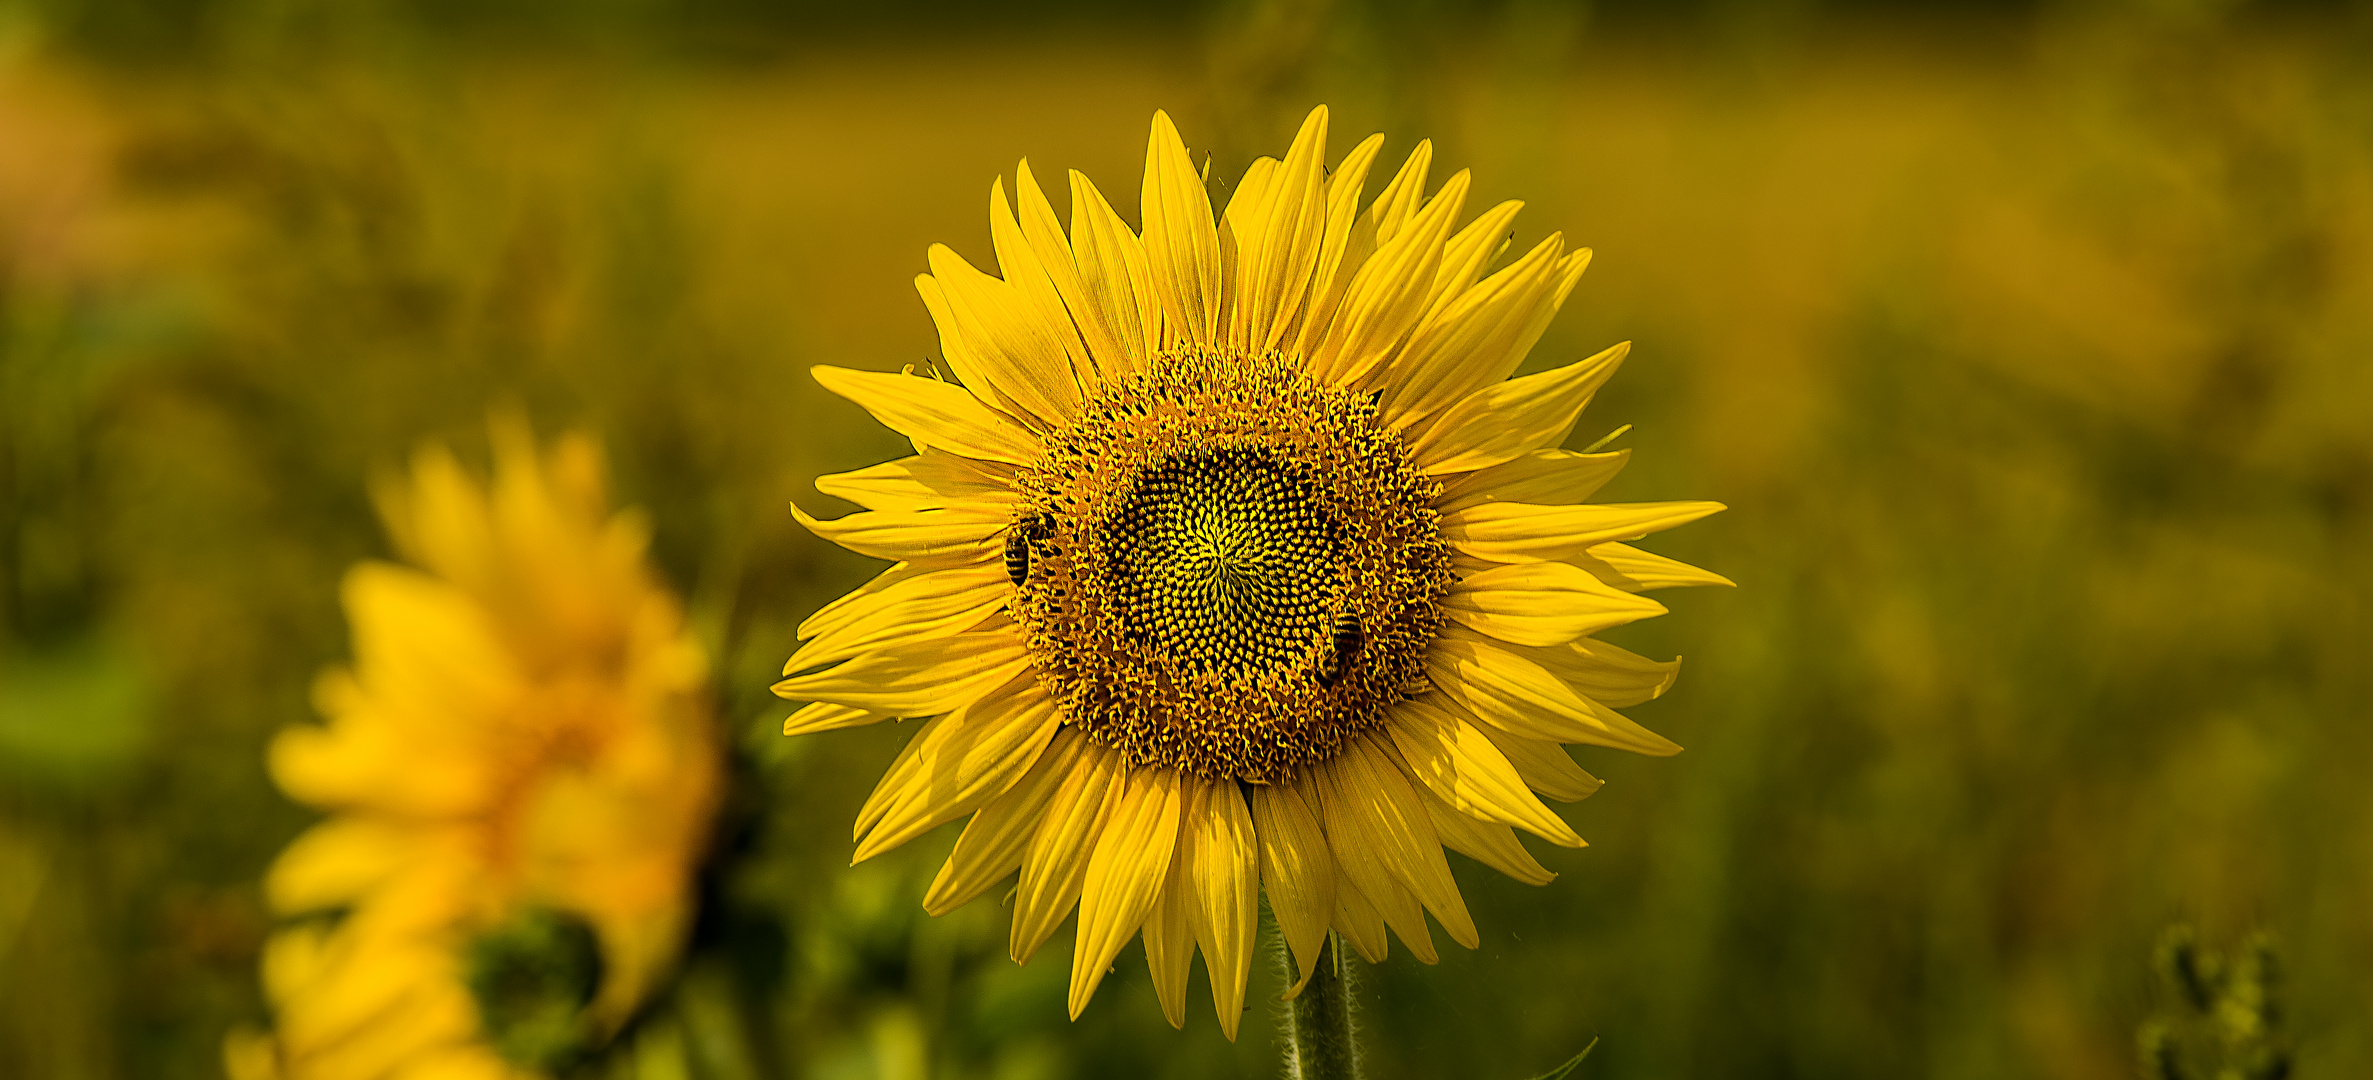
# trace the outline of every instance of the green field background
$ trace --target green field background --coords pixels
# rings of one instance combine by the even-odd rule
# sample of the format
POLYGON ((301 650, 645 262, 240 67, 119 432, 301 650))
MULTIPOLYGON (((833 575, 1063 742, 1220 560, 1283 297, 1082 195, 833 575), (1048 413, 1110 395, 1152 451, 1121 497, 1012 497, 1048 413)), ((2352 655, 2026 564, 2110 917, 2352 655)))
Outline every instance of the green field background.
POLYGON ((2373 70, 2373 8, 2172 0, 1927 8, 1715 0, 1689 6, 1331 0, 1137 6, 902 3, 876 9, 685 0, 522 4, 54 0, 0 10, 0 1076, 65 1079, 218 1077, 224 1032, 268 1019, 257 980, 263 867, 313 816, 270 786, 261 753, 272 731, 310 719, 309 681, 349 648, 335 588, 347 565, 387 553, 365 485, 431 438, 482 462, 491 407, 605 440, 621 498, 652 513, 657 560, 713 654, 736 780, 685 974, 663 1001, 697 1078, 1274 1077, 1273 968, 1257 964, 1243 1037, 1225 1042, 1196 994, 1183 1033, 1164 1024, 1135 945, 1077 1023, 1064 1018, 1069 933, 1016 968, 995 895, 935 921, 918 904, 954 827, 852 870, 846 827, 905 732, 875 728, 785 741, 771 682, 803 617, 875 568, 798 530, 784 503, 839 512, 809 481, 898 454, 900 441, 808 378, 813 363, 891 369, 938 353, 910 280, 934 240, 989 265, 989 183, 1026 155, 1040 176, 1085 170, 1132 220, 1149 115, 1165 107, 1218 179, 1283 146, 1312 104, 1333 106, 1334 154, 1381 130, 1389 163, 1431 136, 1440 176, 1472 166, 1475 208, 1518 197, 1517 250, 1555 229, 1597 256, 1530 366, 1637 343, 1573 436, 1579 447, 1626 423, 1635 458, 1609 500, 1720 499, 1732 510, 1649 544, 1741 584, 1666 597, 1674 612, 1611 639, 1686 663, 1675 691, 1632 714, 1689 748, 1670 760, 1581 750, 1606 790, 1563 811, 1592 847, 1535 850, 1560 879, 1533 889, 1452 857, 1484 944, 1370 972, 1373 1076, 1528 1078, 1600 1039, 1577 1077, 2135 1077, 2137 1028, 2176 1007, 2152 974, 2153 943, 2178 924, 2221 951, 2263 934, 2280 958, 2281 1037, 2299 1078, 2373 1076, 2373 70))

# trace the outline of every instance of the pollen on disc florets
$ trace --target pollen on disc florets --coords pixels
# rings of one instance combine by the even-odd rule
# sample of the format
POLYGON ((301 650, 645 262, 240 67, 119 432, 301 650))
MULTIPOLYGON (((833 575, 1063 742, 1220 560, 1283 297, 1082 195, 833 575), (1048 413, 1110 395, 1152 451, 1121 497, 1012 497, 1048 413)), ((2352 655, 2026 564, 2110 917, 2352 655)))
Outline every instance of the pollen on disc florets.
POLYGON ((1008 540, 1008 570, 1017 580, 1013 608, 1048 687, 1088 736, 1140 763, 1256 782, 1287 779, 1301 766, 1333 756, 1348 736, 1380 725, 1386 707, 1423 688, 1423 652, 1441 627, 1451 562, 1431 504, 1441 487, 1413 469, 1399 435, 1381 426, 1369 396, 1317 384, 1283 354, 1249 355, 1197 347, 1157 356, 1147 371, 1104 387, 1068 428, 1048 435, 1048 457, 1016 478, 1022 501, 1008 540))

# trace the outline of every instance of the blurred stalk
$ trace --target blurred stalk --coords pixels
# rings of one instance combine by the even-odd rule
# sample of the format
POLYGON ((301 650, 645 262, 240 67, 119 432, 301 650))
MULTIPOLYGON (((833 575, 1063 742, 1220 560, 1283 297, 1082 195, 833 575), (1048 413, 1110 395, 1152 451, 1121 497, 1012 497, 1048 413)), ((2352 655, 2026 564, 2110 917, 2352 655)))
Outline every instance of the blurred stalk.
MULTIPOLYGON (((1286 1002, 1280 1018, 1286 1076, 1292 1080, 1356 1080, 1361 1077, 1360 1054, 1354 1038, 1353 978, 1355 961, 1343 952, 1335 934, 1331 930, 1322 943, 1312 976, 1299 995, 1286 1002)), ((1299 974, 1280 934, 1278 951, 1288 983, 1299 974)))

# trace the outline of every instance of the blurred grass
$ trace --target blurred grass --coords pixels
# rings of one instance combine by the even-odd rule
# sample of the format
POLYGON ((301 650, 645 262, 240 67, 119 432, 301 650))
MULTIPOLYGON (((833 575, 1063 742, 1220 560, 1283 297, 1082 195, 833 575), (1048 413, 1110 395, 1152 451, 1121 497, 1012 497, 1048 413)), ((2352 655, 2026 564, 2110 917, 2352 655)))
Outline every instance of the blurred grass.
POLYGON ((898 441, 806 378, 810 363, 889 367, 937 352, 909 280, 933 240, 987 263, 984 193, 998 170, 1080 168, 1131 207, 1147 116, 1166 106, 1224 176, 1279 145, 1313 99, 1334 103, 1338 150, 1371 129, 1477 170, 1475 204, 1526 198, 1518 245, 1557 228, 1599 254, 1536 364, 1635 338, 1634 360, 1587 415, 1577 445, 1629 422, 1638 456, 1609 499, 1722 498, 1734 510, 1659 545, 1745 586, 1686 597, 1623 643, 1690 662, 1676 693, 1636 712, 1692 749, 1660 762, 1585 752, 1610 789, 1568 812, 1593 848, 1539 853, 1562 880, 1533 890, 1458 864, 1485 947, 1376 971, 1378 1076, 1530 1076, 1604 1036, 1577 1076, 2130 1076, 2159 931, 2188 920, 2219 941, 2266 929, 2281 946, 2301 1077, 2373 1072, 2373 801, 2364 798, 2373 570, 2373 22, 2352 10, 2083 5, 1902 23, 1860 9, 1714 7, 1684 22, 1519 1, 1474 16, 1416 3, 1223 5, 1183 22, 1097 23, 1055 7, 992 38, 903 40, 881 25, 744 40, 728 60, 553 14, 526 23, 597 27, 537 42, 429 32, 381 7, 349 18, 231 2, 155 7, 192 45, 174 64, 92 30, 123 4, 47 4, 0 27, 0 1015, 0 1076, 213 1076, 224 1029, 259 1018, 260 869, 305 820, 262 776, 262 740, 307 715, 310 677, 345 648, 333 585, 351 560, 384 553, 362 484, 428 437, 479 450, 490 404, 603 433, 625 495, 654 513, 657 555, 715 650, 742 781, 689 975, 655 1027, 709 1076, 1269 1076, 1263 1023, 1229 1046, 1205 1018, 1168 1030, 1133 949, 1079 1023, 1062 1019, 1063 950, 1015 969, 992 900, 931 921, 918 900, 953 830, 851 870, 840 831, 905 733, 871 730, 786 742, 767 685, 803 616, 871 571, 791 526, 783 500, 825 509, 809 479, 896 454, 898 441))

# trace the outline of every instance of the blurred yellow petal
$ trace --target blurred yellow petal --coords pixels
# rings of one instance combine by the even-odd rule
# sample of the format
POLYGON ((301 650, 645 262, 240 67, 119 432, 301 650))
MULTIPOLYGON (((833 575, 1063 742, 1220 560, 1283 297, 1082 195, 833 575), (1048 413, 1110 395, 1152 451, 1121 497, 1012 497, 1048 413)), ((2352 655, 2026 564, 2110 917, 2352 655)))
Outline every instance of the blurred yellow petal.
POLYGON ((276 913, 299 914, 349 903, 381 884, 415 853, 410 831, 388 821, 359 817, 340 817, 318 824, 292 842, 274 862, 265 879, 266 900, 276 913))

